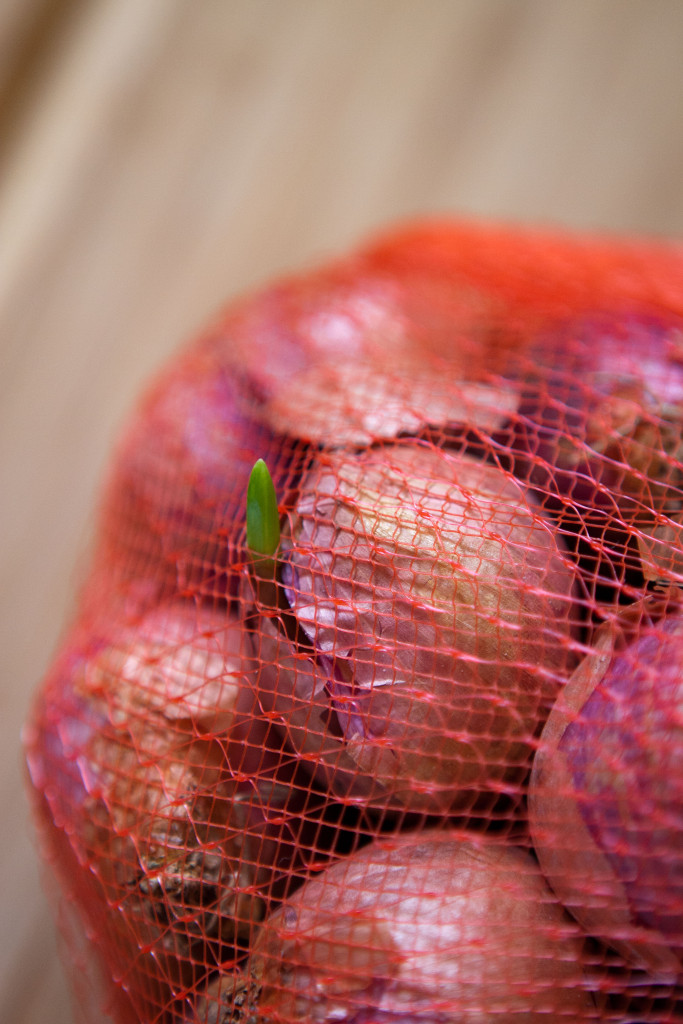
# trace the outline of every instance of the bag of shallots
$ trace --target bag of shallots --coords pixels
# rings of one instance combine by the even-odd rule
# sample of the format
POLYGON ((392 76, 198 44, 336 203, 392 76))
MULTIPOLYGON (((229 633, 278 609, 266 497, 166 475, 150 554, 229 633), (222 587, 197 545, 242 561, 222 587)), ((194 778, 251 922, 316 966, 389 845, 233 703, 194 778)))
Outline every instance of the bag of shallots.
POLYGON ((102 497, 96 548, 74 620, 33 703, 24 738, 36 826, 81 1021, 126 1024, 491 1024, 596 1020, 630 1024, 683 1021, 683 294, 683 248, 670 244, 574 236, 455 221, 404 226, 319 269, 283 280, 233 304, 150 385, 117 446, 102 497))

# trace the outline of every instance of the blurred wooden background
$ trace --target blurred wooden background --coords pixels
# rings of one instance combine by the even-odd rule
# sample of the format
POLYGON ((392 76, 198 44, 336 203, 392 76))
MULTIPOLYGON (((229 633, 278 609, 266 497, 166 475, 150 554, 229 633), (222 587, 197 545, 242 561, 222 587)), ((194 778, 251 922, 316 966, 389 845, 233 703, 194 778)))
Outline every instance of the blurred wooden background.
POLYGON ((62 0, 1 0, 0 5, 0 373, 2 623, 0 921, 0 1019, 12 1024, 67 1024, 73 1019, 27 820, 19 736, 31 694, 42 676, 66 619, 88 547, 99 481, 117 430, 146 378, 233 293, 338 251, 389 221, 421 213, 452 213, 683 237, 683 3, 679 0, 62 0))

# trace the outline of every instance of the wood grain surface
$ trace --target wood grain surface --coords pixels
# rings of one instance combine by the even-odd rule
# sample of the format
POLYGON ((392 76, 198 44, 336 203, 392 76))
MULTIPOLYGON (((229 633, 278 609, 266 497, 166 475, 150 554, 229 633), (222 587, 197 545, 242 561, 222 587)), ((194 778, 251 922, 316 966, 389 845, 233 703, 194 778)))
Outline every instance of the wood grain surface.
POLYGON ((68 618, 88 550, 99 484, 116 433, 146 378, 229 297, 282 271, 301 267, 341 250, 389 221, 424 213, 450 213, 683 237, 683 2, 674 0, 4 0, 0 4, 0 354, 2 626, 0 920, 0 1020, 13 1024, 66 1024, 73 1019, 28 821, 19 735, 29 702, 68 618))

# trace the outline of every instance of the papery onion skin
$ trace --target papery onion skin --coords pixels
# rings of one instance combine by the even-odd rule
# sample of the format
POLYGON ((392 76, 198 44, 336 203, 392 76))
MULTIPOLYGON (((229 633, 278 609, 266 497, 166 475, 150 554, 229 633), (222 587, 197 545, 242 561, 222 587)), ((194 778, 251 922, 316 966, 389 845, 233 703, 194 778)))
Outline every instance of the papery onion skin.
POLYGON ((140 1019, 152 1019, 183 985, 193 983, 213 966, 243 954, 272 900, 284 896, 302 869, 301 851, 311 845, 311 835, 322 843, 313 800, 268 724, 257 717, 250 658, 245 649, 243 624, 217 611, 182 602, 172 602, 147 612, 136 624, 113 621, 108 638, 76 627, 56 662, 26 730, 27 758, 44 846, 108 970, 120 980, 140 1019))
POLYGON ((169 1024, 257 1024, 258 1019, 254 1006, 252 984, 246 971, 239 969, 224 968, 214 975, 207 986, 199 991, 193 990, 172 1008, 169 1024))
POLYGON ((587 929, 637 965, 666 980, 680 976, 683 966, 683 683, 683 613, 674 609, 657 623, 648 620, 648 601, 628 610, 632 621, 626 643, 618 623, 608 623, 598 631, 593 652, 583 661, 561 695, 545 726, 533 766, 529 798, 530 827, 542 870, 562 902, 587 929), (633 629, 639 611, 644 616, 641 628, 633 629))
POLYGON ((467 834, 426 830, 422 833, 383 838, 336 864, 308 883, 270 916, 256 942, 248 968, 261 990, 255 1006, 259 1022, 327 1024, 336 1021, 351 1024, 410 1022, 425 1024, 507 1024, 513 1022, 593 1019, 594 1005, 582 976, 582 940, 577 926, 563 913, 529 854, 467 834))
POLYGON ((493 467, 407 440, 365 452, 325 454, 304 481, 283 557, 282 578, 289 609, 280 620, 266 607, 253 628, 254 655, 259 664, 260 700, 280 717, 290 741, 338 796, 378 807, 437 813, 469 805, 477 792, 516 787, 527 771, 533 739, 573 664, 572 639, 576 577, 542 516, 515 482, 493 467), (300 631, 297 646, 284 634, 288 617, 300 631))

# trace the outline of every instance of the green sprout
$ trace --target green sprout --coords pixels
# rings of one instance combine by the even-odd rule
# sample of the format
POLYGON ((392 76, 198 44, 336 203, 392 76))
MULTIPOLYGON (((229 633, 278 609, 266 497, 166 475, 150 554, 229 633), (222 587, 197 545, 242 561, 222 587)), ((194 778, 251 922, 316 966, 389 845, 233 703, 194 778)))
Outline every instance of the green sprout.
POLYGON ((247 546, 254 560, 256 570, 259 576, 272 577, 275 571, 275 562, 274 558, 280 543, 280 532, 279 517, 276 493, 272 479, 264 459, 258 459, 251 472, 247 492, 246 526, 247 534, 247 546))

